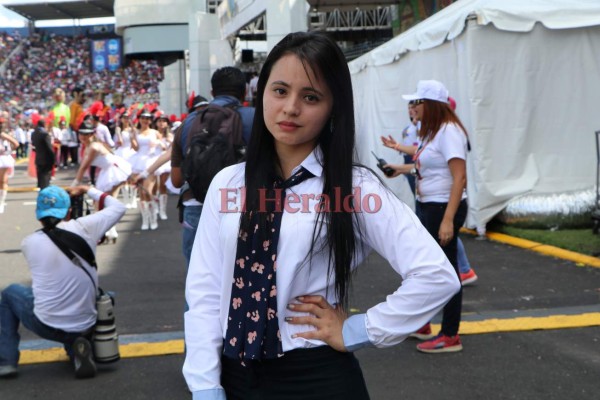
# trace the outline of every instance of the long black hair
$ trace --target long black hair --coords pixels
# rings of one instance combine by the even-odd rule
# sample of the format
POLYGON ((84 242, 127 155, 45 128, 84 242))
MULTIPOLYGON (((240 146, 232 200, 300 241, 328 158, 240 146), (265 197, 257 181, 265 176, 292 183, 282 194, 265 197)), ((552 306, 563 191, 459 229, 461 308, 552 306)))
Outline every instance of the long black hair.
MULTIPOLYGON (((257 89, 255 114, 250 142, 248 147, 245 171, 246 199, 246 209, 241 218, 242 227, 248 228, 251 218, 251 213, 259 211, 259 189, 271 189, 277 174, 278 156, 275 149, 274 138, 265 125, 262 105, 265 88, 274 64, 285 55, 295 55, 303 64, 306 70, 310 69, 320 81, 325 82, 333 96, 333 105, 330 118, 323 127, 317 139, 317 144, 322 150, 322 162, 324 183, 323 192, 334 204, 352 193, 352 174, 355 136, 353 95, 350 75, 344 55, 336 43, 324 34, 313 32, 298 32, 289 34, 271 50, 260 73, 257 89)), ((318 236, 325 226, 326 232, 326 241, 322 248, 329 247, 329 261, 328 278, 334 275, 336 296, 343 307, 347 305, 352 260, 356 255, 356 244, 352 212, 329 208, 318 215, 315 223, 309 257, 316 251, 323 250, 315 248, 318 236)), ((267 215, 263 213, 259 217, 260 224, 264 225, 267 215)))

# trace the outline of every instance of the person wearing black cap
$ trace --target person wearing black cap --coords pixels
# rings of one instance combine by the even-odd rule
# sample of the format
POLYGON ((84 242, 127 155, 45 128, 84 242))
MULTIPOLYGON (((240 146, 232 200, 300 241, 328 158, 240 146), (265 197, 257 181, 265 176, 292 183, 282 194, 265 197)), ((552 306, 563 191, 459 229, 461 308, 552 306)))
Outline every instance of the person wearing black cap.
POLYGON ((62 238, 76 234, 95 252, 96 244, 109 227, 113 226, 124 214, 127 208, 116 199, 88 186, 79 186, 68 189, 70 193, 57 186, 48 186, 40 191, 37 198, 36 217, 44 228, 27 236, 20 246, 31 272, 32 286, 11 284, 2 291, 0 301, 0 318, 2 325, 0 332, 0 377, 16 376, 19 357, 19 324, 45 339, 62 343, 73 363, 76 378, 89 378, 95 376, 96 368, 89 339, 97 318, 96 303, 96 289, 98 285, 98 271, 81 257, 77 265, 66 256, 50 237, 51 235, 66 243, 62 238), (104 210, 69 221, 71 203, 70 196, 86 194, 97 202, 104 198, 104 210))
MULTIPOLYGON (((78 130, 79 135, 79 139, 85 146, 85 151, 81 165, 71 186, 77 186, 81 184, 85 172, 90 166, 94 166, 98 167, 100 171, 96 180, 96 188, 116 198, 119 189, 128 179, 132 171, 131 165, 127 161, 111 152, 103 145, 95 140, 93 125, 85 119, 78 130)), ((118 236, 115 225, 106 232, 107 239, 111 240, 115 243, 118 236)))

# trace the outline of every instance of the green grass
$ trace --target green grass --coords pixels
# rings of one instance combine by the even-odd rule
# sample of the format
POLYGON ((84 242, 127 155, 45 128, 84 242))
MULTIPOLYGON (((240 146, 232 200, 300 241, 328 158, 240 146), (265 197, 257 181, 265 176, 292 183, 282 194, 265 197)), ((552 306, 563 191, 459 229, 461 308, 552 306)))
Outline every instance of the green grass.
POLYGON ((488 227, 489 231, 501 233, 561 248, 596 257, 600 256, 600 234, 593 234, 592 228, 555 230, 530 229, 518 228, 496 222, 492 222, 488 227))

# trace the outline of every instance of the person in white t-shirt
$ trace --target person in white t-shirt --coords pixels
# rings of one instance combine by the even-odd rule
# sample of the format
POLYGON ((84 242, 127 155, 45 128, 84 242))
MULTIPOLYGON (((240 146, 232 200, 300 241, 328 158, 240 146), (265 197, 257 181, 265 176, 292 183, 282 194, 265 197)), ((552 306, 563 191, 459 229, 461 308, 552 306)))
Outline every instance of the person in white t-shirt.
MULTIPOLYGON (((412 122, 402 131, 402 141, 399 143, 395 141, 391 135, 386 138, 382 136, 381 139, 384 145, 400 152, 404 154, 404 164, 413 164, 413 158, 419 147, 420 139, 418 136, 418 131, 420 127, 420 122, 415 117, 413 101, 409 101, 409 116, 412 122)), ((463 286, 472 284, 478 280, 478 277, 471 266, 461 239, 457 237, 457 259, 460 275, 461 282, 463 286)), ((409 173, 403 174, 407 179, 414 196, 416 194, 415 177, 409 173)), ((428 332, 417 332, 413 335, 420 339, 428 339, 433 336, 428 332)), ((451 109, 456 112, 456 102, 452 97, 448 97, 448 102, 451 109)))
MULTIPOLYGON (((419 218, 429 232, 439 243, 455 270, 456 274, 460 279, 457 258, 457 244, 458 232, 465 220, 467 212, 466 189, 466 160, 468 141, 466 130, 450 106, 448 91, 442 83, 434 80, 425 80, 418 83, 417 92, 411 95, 403 95, 404 99, 412 102, 415 107, 415 116, 422 123, 419 132, 420 143, 415 153, 413 163, 399 165, 387 164, 396 171, 392 177, 408 173, 416 176, 416 211, 419 218)), ((462 303, 462 288, 444 308, 441 332, 436 336, 418 345, 417 350, 429 353, 452 352, 461 351, 463 347, 458 332, 460 323, 462 303)), ((428 323, 418 331, 425 338, 431 329, 428 323)))
POLYGON ((44 228, 29 235, 22 242, 21 247, 31 274, 32 286, 17 284, 10 285, 2 291, 0 301, 0 319, 2 326, 0 333, 0 377, 16 376, 19 357, 19 324, 45 339, 62 343, 73 362, 77 379, 95 376, 96 371, 89 339, 96 322, 96 288, 98 284, 97 270, 80 257, 78 266, 66 256, 43 230, 48 230, 59 236, 62 230, 76 234, 85 240, 94 253, 98 242, 107 230, 121 219, 127 208, 116 199, 88 186, 69 187, 69 193, 58 186, 48 186, 40 191, 37 198, 36 217, 44 228), (104 210, 69 221, 71 203, 70 196, 86 194, 97 202, 104 197, 104 210))

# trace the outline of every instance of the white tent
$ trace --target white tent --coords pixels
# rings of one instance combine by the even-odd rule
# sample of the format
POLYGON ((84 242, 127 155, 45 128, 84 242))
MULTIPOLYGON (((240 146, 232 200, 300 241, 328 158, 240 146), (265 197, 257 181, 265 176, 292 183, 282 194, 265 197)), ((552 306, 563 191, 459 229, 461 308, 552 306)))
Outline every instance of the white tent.
MULTIPOLYGON (((382 146, 379 136, 390 134, 397 138, 408 123, 407 106, 400 94, 414 93, 418 79, 435 79, 445 83, 458 105, 457 112, 468 130, 472 149, 468 156, 468 191, 470 207, 468 226, 482 227, 512 199, 525 194, 551 194, 584 190, 594 187, 597 164, 594 131, 600 129, 600 0, 460 0, 407 31, 349 64, 353 80, 357 123, 357 144, 360 161, 375 168, 376 162, 369 151, 374 151, 389 162, 401 162, 398 153, 382 146)), ((404 179, 387 180, 402 199, 410 203, 413 198, 404 179)))

